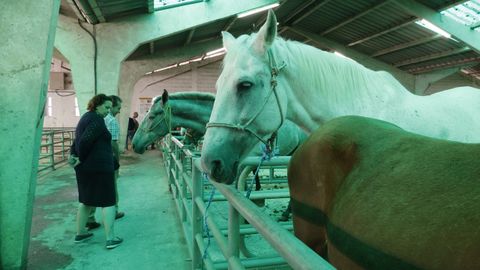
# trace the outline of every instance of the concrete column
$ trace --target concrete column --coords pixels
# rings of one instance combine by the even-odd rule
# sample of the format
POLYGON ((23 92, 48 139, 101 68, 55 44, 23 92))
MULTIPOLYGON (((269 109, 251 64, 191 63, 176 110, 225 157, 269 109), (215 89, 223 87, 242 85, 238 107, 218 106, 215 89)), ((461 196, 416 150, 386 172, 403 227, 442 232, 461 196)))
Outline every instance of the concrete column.
POLYGON ((0 92, 2 96, 0 100, 0 115, 2 116, 0 132, 0 269, 25 269, 29 245, 33 205, 38 164, 40 141, 43 125, 43 113, 48 87, 49 73, 56 27, 61 0, 44 1, 16 0, 18 1, 0 1, 0 35, 2 39, 0 47, 0 92))
MULTIPOLYGON (((91 33, 95 31, 94 26, 87 23, 80 23, 75 19, 74 19, 61 15, 60 14, 56 31, 55 48, 69 61, 72 74, 72 79, 79 107, 80 113, 81 114, 85 113, 88 101, 95 95, 95 77, 94 70, 95 46, 93 38, 89 35, 87 31, 91 33), (85 28, 84 30, 81 26, 85 28)), ((98 91, 99 93, 103 93, 102 91, 98 91)), ((97 74, 99 73, 97 67, 97 74)))

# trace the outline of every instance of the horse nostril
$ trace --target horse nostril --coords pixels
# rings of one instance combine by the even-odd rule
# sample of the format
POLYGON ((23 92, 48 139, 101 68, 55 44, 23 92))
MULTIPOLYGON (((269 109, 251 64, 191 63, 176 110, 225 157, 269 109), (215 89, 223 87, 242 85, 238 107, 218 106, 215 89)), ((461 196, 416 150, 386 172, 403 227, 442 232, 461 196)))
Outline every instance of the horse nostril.
POLYGON ((214 178, 217 178, 221 172, 222 170, 222 162, 219 160, 214 160, 213 162, 212 160, 212 164, 211 173, 213 177, 214 175, 214 178))

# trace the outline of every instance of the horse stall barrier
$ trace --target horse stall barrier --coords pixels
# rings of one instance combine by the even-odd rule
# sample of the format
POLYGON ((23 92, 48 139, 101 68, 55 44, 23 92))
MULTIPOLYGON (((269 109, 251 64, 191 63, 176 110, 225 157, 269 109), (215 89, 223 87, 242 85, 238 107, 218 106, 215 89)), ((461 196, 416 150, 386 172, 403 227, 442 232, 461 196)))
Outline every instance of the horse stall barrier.
POLYGON ((38 172, 40 172, 50 168, 55 171, 55 166, 63 162, 67 161, 68 157, 68 153, 73 142, 74 138, 74 129, 69 128, 67 129, 53 129, 49 130, 47 129, 43 130, 42 135, 40 150, 38 172))
MULTIPOLYGON (((173 195, 192 261, 192 269, 244 269, 249 268, 262 269, 269 269, 273 266, 285 268, 287 264, 294 269, 335 269, 330 265, 287 230, 292 228, 291 224, 281 225, 260 211, 259 207, 238 190, 233 187, 206 180, 200 169, 199 153, 185 148, 181 142, 174 136, 166 136, 162 143, 162 149, 165 167, 169 178, 170 189, 173 195), (244 235, 255 233, 255 230, 278 252, 278 256, 247 256, 242 247, 245 243, 240 240, 244 235), (214 221, 219 220, 217 212, 207 210, 211 201, 228 201, 228 228, 223 228, 214 221), (210 238, 205 237, 207 231, 211 236, 224 259, 212 259, 209 253, 210 238), (210 200, 204 193, 207 187, 218 190, 220 194, 211 196, 210 200), (239 225, 245 218, 251 225, 239 225), (240 256, 240 250, 244 254, 245 258, 240 256), (206 230, 204 223, 208 226, 206 230)), ((281 191, 277 193, 270 191, 263 192, 259 191, 252 194, 252 199, 287 197, 289 192, 281 191)), ((268 161, 264 161, 263 166, 287 166, 290 157, 276 157, 268 161)), ((260 157, 249 157, 240 165, 246 168, 244 172, 259 163, 260 157)), ((245 179, 239 179, 239 188, 243 190, 245 179)), ((242 178, 246 177, 246 173, 242 173, 242 178)))

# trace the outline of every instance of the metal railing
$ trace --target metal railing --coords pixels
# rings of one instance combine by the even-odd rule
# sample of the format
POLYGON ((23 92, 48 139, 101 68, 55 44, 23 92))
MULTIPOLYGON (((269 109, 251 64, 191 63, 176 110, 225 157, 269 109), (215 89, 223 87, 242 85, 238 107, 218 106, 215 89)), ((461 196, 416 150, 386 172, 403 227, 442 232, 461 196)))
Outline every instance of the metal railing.
MULTIPOLYGON (((239 180, 239 191, 233 186, 216 183, 208 180, 202 175, 199 162, 200 154, 184 147, 182 143, 175 137, 167 137, 162 143, 162 149, 165 164, 168 174, 170 189, 174 197, 188 247, 192 260, 192 269, 244 269, 249 268, 262 269, 273 269, 270 267, 301 269, 335 269, 291 233, 292 227, 291 222, 277 222, 262 212, 259 207, 241 193, 245 186, 245 178, 252 166, 256 166, 260 161, 260 157, 249 157, 240 165, 245 167, 239 180), (251 254, 244 241, 244 235, 259 233, 277 253, 277 255, 267 256, 258 256, 251 254), (218 223, 218 213, 207 209, 211 202, 228 201, 228 222, 227 226, 218 223), (211 240, 215 241, 215 247, 219 249, 223 259, 213 259, 207 250, 211 240), (214 188, 221 193, 210 198, 204 193, 214 188), (204 223, 208 224, 208 234, 213 237, 207 237, 204 223), (245 218, 249 224, 242 224, 245 218)), ((261 199, 284 198, 289 196, 287 189, 252 192, 251 199, 261 199)), ((290 157, 275 157, 270 160, 263 162, 262 167, 270 169, 270 180, 272 180, 273 172, 277 167, 285 169, 290 157)))
POLYGON ((69 128, 67 129, 47 129, 43 130, 42 135, 40 150, 38 172, 40 172, 49 169, 55 170, 55 166, 66 161, 68 158, 70 146, 72 145, 74 138, 74 128, 69 128))

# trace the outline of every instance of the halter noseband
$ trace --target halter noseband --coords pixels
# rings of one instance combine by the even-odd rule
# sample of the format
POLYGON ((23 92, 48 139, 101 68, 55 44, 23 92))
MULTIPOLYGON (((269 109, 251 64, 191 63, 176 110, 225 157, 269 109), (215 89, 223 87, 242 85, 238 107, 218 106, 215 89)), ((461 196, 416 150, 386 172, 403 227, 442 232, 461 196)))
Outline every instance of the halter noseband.
POLYGON ((172 116, 171 107, 167 102, 164 107, 164 114, 162 118, 154 125, 152 127, 146 128, 141 128, 142 131, 146 133, 154 131, 152 132, 156 133, 155 130, 162 122, 162 119, 164 122, 168 129, 168 132, 166 133, 170 133, 171 127, 171 122, 172 116))
POLYGON ((273 149, 273 142, 277 135, 279 128, 283 125, 284 119, 283 112, 280 103, 278 95, 276 90, 277 82, 276 78, 281 70, 287 65, 283 62, 281 66, 277 66, 274 58, 271 49, 268 49, 267 51, 271 73, 271 79, 270 83, 271 87, 271 90, 265 99, 263 104, 257 112, 247 123, 243 125, 239 124, 240 123, 235 124, 216 122, 210 122, 206 124, 206 129, 213 127, 230 128, 238 131, 250 133, 258 139, 263 143, 268 146, 269 144, 273 149), (265 141, 264 139, 248 126, 258 117, 265 107, 273 91, 276 99, 280 114, 280 118, 281 120, 280 124, 272 134, 269 139, 265 141))

